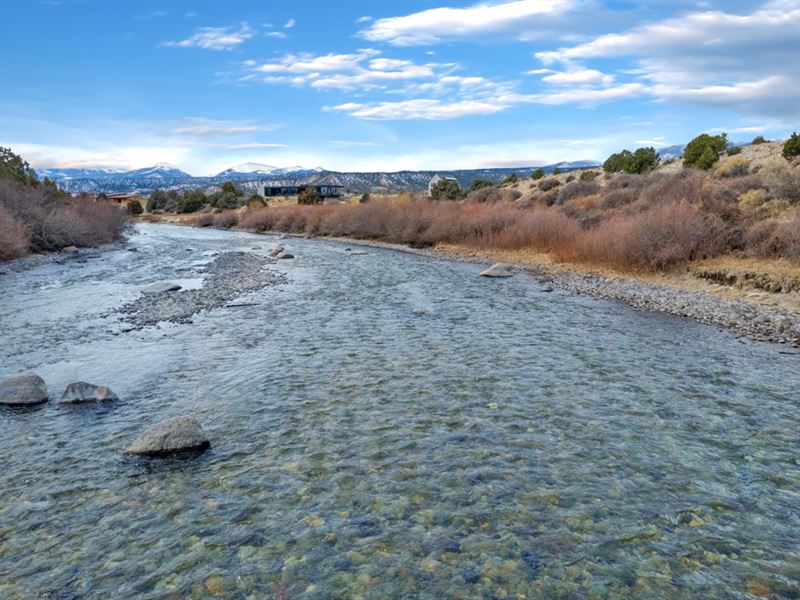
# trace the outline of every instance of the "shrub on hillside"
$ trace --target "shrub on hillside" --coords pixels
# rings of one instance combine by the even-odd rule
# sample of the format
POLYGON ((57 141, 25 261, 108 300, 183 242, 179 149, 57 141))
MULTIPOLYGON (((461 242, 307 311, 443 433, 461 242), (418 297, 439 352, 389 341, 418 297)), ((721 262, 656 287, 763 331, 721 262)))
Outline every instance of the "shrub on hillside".
POLYGON ((548 191, 561 185, 560 180, 553 178, 547 178, 549 179, 544 179, 539 182, 537 186, 539 190, 544 191, 548 191))
POLYGON ((499 188, 495 187, 485 187, 471 192, 466 196, 465 201, 469 203, 491 203, 501 201, 503 197, 503 195, 499 188))
POLYGON ((742 148, 739 146, 732 146, 727 149, 726 153, 728 156, 732 156, 740 154, 742 152, 742 148))
POLYGON ((213 227, 222 228, 228 229, 234 226, 238 223, 238 213, 234 210, 229 210, 213 215, 213 227))
POLYGON ((786 258, 795 262, 800 261, 800 215, 795 214, 794 218, 788 221, 783 221, 772 219, 757 222, 748 229, 746 235, 746 247, 751 254, 764 258, 786 258))
POLYGON ((662 204, 670 204, 680 202, 687 202, 691 204, 699 204, 702 200, 705 183, 708 177, 704 172, 691 169, 686 169, 672 173, 652 173, 642 180, 643 184, 640 193, 641 200, 647 206, 662 204))
POLYGON ((767 141, 763 135, 758 135, 760 136, 757 136, 752 140, 751 145, 758 145, 762 144, 767 143, 767 141))
POLYGON ((535 180, 539 180, 545 177, 545 173, 544 169, 540 168, 535 169, 531 174, 531 179, 535 180))
POLYGON ((460 187, 456 181, 449 179, 442 179, 434 185, 431 191, 431 197, 435 200, 457 200, 461 195, 460 187))
POLYGON ((468 192, 472 192, 486 188, 492 187, 494 185, 492 181, 487 179, 479 178, 473 181, 470 186, 468 192))
POLYGON ((614 154, 610 155, 603 165, 603 170, 607 173, 623 172, 630 174, 641 174, 653 170, 658 164, 660 157, 657 151, 652 147, 642 147, 633 152, 626 149, 614 154))
POLYGON ((750 171, 750 161, 744 157, 737 157, 726 161, 717 166, 715 173, 719 176, 724 178, 746 176, 750 171))
POLYGON ((507 185, 514 184, 518 182, 518 177, 517 173, 511 173, 502 181, 501 185, 507 185))
POLYGON ((604 209, 612 209, 631 204, 638 199, 638 191, 631 188, 620 188, 618 189, 612 189, 607 191, 602 195, 602 199, 599 206, 604 209))
POLYGON ((800 155, 800 134, 793 132, 783 145, 782 152, 782 156, 789 161, 800 155))
POLYGON ((759 172, 758 176, 761 180, 762 184, 770 193, 774 197, 781 198, 794 203, 800 202, 800 167, 793 167, 782 161, 774 160, 766 163, 759 172))
POLYGON ((706 170, 710 169, 719 159, 721 152, 723 152, 728 144, 727 135, 723 133, 719 135, 713 136, 706 134, 702 134, 696 137, 688 143, 684 150, 683 157, 685 166, 706 170))
POLYGON ((556 203, 559 204, 563 204, 569 200, 576 198, 592 195, 598 193, 600 190, 600 185, 593 181, 572 181, 561 188, 558 195, 556 203))
POLYGON ((31 186, 35 186, 39 183, 35 172, 26 161, 16 154, 10 148, 0 147, 0 179, 4 179, 9 180, 21 185, 31 186))
POLYGON ((724 226, 719 219, 685 203, 658 206, 632 216, 617 216, 579 237, 573 245, 560 255, 564 258, 586 262, 599 263, 620 269, 661 271, 670 269, 690 261, 715 256, 724 249, 724 226))
POLYGON ((600 174, 596 171, 591 170, 589 171, 583 171, 580 173, 579 180, 582 181, 592 181, 600 174))

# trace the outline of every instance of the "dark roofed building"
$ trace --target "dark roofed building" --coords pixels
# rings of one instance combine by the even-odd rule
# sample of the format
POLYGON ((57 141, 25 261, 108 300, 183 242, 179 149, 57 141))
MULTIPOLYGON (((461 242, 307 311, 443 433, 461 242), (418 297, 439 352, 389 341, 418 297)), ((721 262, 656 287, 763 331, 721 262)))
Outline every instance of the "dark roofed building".
POLYGON ((331 177, 324 177, 305 183, 289 183, 277 181, 267 183, 264 188, 264 197, 289 196, 296 196, 306 189, 314 189, 322 199, 329 198, 337 198, 345 195, 345 186, 331 177))

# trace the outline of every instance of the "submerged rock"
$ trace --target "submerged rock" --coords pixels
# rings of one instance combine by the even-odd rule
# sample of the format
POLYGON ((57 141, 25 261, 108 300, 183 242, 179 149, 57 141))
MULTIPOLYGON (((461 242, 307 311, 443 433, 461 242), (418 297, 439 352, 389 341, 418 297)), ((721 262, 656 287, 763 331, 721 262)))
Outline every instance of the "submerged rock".
POLYGON ((135 440, 124 452, 131 454, 150 456, 160 456, 183 451, 204 450, 210 447, 210 442, 199 421, 194 418, 180 416, 165 420, 147 429, 142 436, 135 440))
POLYGON ((161 293, 168 292, 177 291, 181 289, 181 285, 171 282, 158 282, 147 286, 143 291, 147 293, 161 293))
POLYGON ((108 387, 104 385, 100 386, 81 381, 69 383, 58 402, 62 404, 75 404, 88 402, 109 401, 119 400, 118 396, 108 387))
POLYGON ((4 379, 0 381, 0 404, 7 405, 33 405, 42 403, 47 401, 48 397, 47 387, 43 379, 37 375, 33 374, 21 374, 4 379))
POLYGON ((279 259, 293 259, 294 255, 290 253, 284 252, 283 252, 276 257, 279 259))
POLYGON ((511 266, 503 263, 496 263, 487 269, 481 272, 480 275, 486 277, 511 277, 513 273, 511 266))
POLYGON ((367 255, 367 252, 362 250, 352 250, 350 253, 351 256, 360 255, 367 255))

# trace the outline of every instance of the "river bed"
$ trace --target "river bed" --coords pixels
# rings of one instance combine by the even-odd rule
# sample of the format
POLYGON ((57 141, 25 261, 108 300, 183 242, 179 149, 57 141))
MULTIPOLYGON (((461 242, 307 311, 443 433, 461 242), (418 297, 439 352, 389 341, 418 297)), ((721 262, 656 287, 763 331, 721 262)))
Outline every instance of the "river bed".
POLYGON ((129 238, 138 253, 115 248, 87 261, 46 264, 0 277, 0 377, 33 370, 47 381, 52 401, 35 410, 0 408, 0 598, 526 598, 797 598, 800 584, 800 422, 798 357, 778 345, 744 340, 709 326, 558 290, 548 294, 532 276, 493 280, 476 276, 483 267, 373 248, 353 256, 345 243, 297 239, 281 241, 297 257, 268 266, 287 280, 236 299, 238 304, 193 315, 192 320, 126 331, 118 308, 136 299, 145 285, 169 279, 196 283, 215 253, 243 251, 266 255, 273 236, 142 223, 129 238), (213 447, 201 456, 160 460, 129 458, 121 451, 150 424, 175 415, 193 415, 203 423, 213 447), (79 379, 110 386, 122 400, 102 406, 64 407, 54 402, 68 383, 79 379))

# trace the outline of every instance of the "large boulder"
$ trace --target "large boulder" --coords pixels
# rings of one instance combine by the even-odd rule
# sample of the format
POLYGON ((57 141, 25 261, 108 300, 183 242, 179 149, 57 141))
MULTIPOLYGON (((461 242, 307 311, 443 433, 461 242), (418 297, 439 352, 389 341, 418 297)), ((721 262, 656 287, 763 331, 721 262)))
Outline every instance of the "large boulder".
POLYGON ((284 252, 285 248, 280 244, 276 243, 276 244, 271 245, 269 249, 269 255, 272 257, 276 257, 282 253, 284 252))
POLYGON ((199 421, 194 418, 180 416, 165 420, 147 429, 142 436, 135 440, 125 451, 131 454, 150 456, 161 456, 184 451, 197 451, 206 449, 210 447, 210 442, 199 421))
POLYGON ((181 285, 171 282, 158 282, 152 284, 145 287, 143 291, 147 293, 160 293, 177 291, 181 289, 181 285))
POLYGON ((73 245, 72 245, 62 248, 61 252, 65 254, 69 254, 74 255, 79 253, 79 251, 77 247, 73 245))
POLYGON ((513 273, 511 266, 503 263, 496 263, 490 267, 480 273, 481 276, 488 277, 511 277, 513 273))
POLYGON ((39 404, 47 401, 48 395, 46 384, 42 378, 34 374, 21 374, 0 380, 0 404, 7 405, 17 405, 19 406, 39 404))
POLYGON ((81 381, 69 383, 58 402, 64 404, 75 404, 88 402, 109 401, 119 400, 118 396, 108 387, 103 385, 100 386, 81 381))

